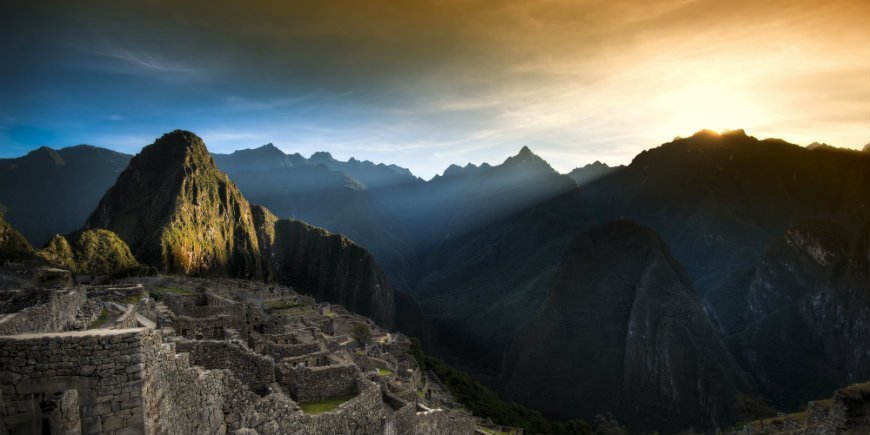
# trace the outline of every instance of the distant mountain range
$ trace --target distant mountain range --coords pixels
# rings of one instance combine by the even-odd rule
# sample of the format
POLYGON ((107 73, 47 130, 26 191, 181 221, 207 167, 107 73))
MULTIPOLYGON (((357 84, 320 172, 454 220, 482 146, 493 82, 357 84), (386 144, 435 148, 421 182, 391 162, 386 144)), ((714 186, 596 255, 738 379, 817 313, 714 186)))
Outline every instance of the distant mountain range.
POLYGON ((7 206, 6 220, 19 231, 35 246, 42 246, 55 234, 64 234, 80 229, 102 196, 126 166, 132 156, 101 148, 85 145, 80 145, 56 150, 44 146, 18 158, 0 159, 0 202, 7 206))
POLYGON ((8 207, 7 219, 34 243, 64 228, 76 229, 75 214, 58 211, 85 189, 92 200, 88 228, 110 228, 126 241, 135 255, 170 271, 274 279, 304 287, 320 298, 348 304, 357 311, 425 336, 430 319, 435 337, 430 350, 511 398, 542 410, 547 416, 591 418, 608 410, 633 430, 715 429, 769 411, 768 404, 784 411, 829 394, 839 386, 870 378, 865 356, 870 351, 869 246, 866 226, 870 220, 870 154, 822 145, 803 147, 775 139, 759 140, 739 130, 722 134, 704 131, 640 153, 628 166, 612 167, 596 162, 562 176, 527 147, 498 165, 451 166, 428 182, 397 166, 334 159, 327 153, 287 154, 271 145, 210 157, 199 139, 186 131, 169 134, 136 157, 93 152, 83 165, 59 152, 63 165, 46 149, 0 163, 0 201, 8 207), (70 216, 64 227, 54 221, 34 219, 29 230, 14 223, 40 216, 70 216), (83 168, 105 184, 81 180, 71 168, 83 168), (183 154, 162 153, 150 164, 148 156, 166 144, 183 154), (37 172, 16 169, 39 161, 37 172), (12 189, 5 180, 25 179, 12 189), (38 180, 42 170, 53 183, 38 180))

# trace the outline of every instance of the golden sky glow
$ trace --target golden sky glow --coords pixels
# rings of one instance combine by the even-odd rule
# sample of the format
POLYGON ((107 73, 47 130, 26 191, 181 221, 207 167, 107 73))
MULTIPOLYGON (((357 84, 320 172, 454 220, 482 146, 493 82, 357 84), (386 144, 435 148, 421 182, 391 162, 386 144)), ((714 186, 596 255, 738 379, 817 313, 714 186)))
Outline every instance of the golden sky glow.
POLYGON ((82 142, 132 151, 171 128, 189 128, 202 135, 213 149, 224 151, 272 142, 288 152, 332 151, 333 155, 399 163, 427 178, 452 163, 499 162, 526 144, 563 172, 594 160, 625 164, 639 151, 704 128, 716 130, 743 128, 757 137, 778 137, 801 144, 817 141, 860 149, 870 138, 870 1, 676 1, 458 0, 298 2, 242 2, 219 0, 182 2, 69 2, 69 10, 49 6, 6 5, 2 53, 18 67, 0 73, 0 147, 33 147, 27 136, 57 147, 82 142), (49 132, 41 136, 13 134, 17 127, 49 132))

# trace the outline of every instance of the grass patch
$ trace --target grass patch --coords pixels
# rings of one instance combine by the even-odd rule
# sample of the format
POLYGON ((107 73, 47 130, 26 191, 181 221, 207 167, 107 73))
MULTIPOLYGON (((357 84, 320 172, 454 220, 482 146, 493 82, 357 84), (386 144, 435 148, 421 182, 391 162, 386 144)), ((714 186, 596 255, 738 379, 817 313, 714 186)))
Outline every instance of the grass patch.
POLYGON ((141 294, 135 294, 130 296, 123 301, 126 304, 131 304, 135 305, 142 299, 143 295, 141 294))
POLYGON ((273 300, 267 301, 263 303, 263 309, 268 312, 302 307, 306 305, 295 300, 279 299, 277 300, 273 300))
POLYGON ((310 308, 310 307, 302 305, 298 307, 288 308, 267 311, 269 314, 279 316, 298 316, 313 315, 317 313, 316 310, 310 308))
POLYGON ((108 310, 103 309, 97 319, 96 319, 89 325, 88 329, 98 329, 104 325, 110 318, 110 314, 108 310))
POLYGON ((160 287, 156 290, 159 292, 163 292, 170 293, 178 295, 190 295, 195 294, 195 292, 187 289, 183 289, 174 287, 160 287))
POLYGON ((378 374, 381 376, 389 376, 394 374, 394 372, 390 370, 386 369, 378 368, 378 374))
POLYGON ((318 414, 332 411, 342 404, 357 396, 354 394, 352 395, 341 396, 318 401, 299 402, 299 407, 305 412, 311 414, 318 414))
POLYGON ((420 390, 419 390, 417 391, 416 392, 417 396, 422 399, 424 398, 424 391, 420 390))

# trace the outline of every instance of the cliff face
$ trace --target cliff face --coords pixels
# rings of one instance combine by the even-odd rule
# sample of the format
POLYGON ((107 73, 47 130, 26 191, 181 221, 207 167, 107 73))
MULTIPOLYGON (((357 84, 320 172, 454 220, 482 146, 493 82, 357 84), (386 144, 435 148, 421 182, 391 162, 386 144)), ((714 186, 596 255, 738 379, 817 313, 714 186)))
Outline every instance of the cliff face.
POLYGON ((113 231, 130 246, 137 258, 166 272, 203 275, 222 275, 249 278, 260 278, 262 269, 258 244, 249 205, 226 175, 217 169, 202 140, 191 132, 177 130, 163 136, 132 159, 115 184, 105 195, 86 223, 86 228, 105 228, 113 231))
POLYGON ((749 386, 708 319, 685 271, 673 258, 665 245, 653 231, 625 221, 606 224, 579 235, 568 248, 559 266, 553 287, 535 318, 519 331, 506 360, 506 393, 511 398, 553 416, 590 418, 606 412, 614 412, 618 420, 635 430, 677 430, 692 426, 696 428, 714 428, 734 423, 736 416, 735 401, 749 386))
POLYGON ((393 327, 395 302, 393 289, 388 284, 385 276, 369 253, 345 237, 307 224, 301 221, 288 219, 278 219, 263 207, 253 206, 254 218, 265 264, 267 278, 298 287, 319 300, 340 304, 357 313, 371 318, 382 326, 393 327))
POLYGON ((841 225, 823 221, 809 221, 792 228, 768 247, 758 264, 742 278, 735 279, 732 287, 739 291, 728 297, 721 296, 727 289, 721 288, 711 292, 708 301, 713 317, 721 322, 723 330, 731 335, 728 340, 733 353, 752 375, 760 389, 779 409, 790 410, 809 400, 830 394, 837 386, 864 380, 870 376, 870 364, 866 357, 870 344, 870 297, 867 291, 870 278, 870 225, 852 237, 841 225), (733 296, 743 294, 742 300, 733 296))

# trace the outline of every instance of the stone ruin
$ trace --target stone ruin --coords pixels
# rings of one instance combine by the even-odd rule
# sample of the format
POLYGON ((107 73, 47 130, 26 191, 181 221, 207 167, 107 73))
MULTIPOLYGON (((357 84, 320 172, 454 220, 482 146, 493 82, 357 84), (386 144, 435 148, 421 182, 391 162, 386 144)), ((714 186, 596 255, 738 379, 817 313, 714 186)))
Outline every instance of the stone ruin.
POLYGON ((122 285, 0 291, 0 434, 49 433, 235 433, 239 434, 302 433, 469 434, 477 431, 476 419, 460 407, 438 381, 422 371, 408 352, 410 341, 402 334, 385 331, 370 321, 335 305, 319 303, 288 288, 245 281, 158 277, 138 278, 122 285), (362 337, 355 330, 368 331, 362 337))

